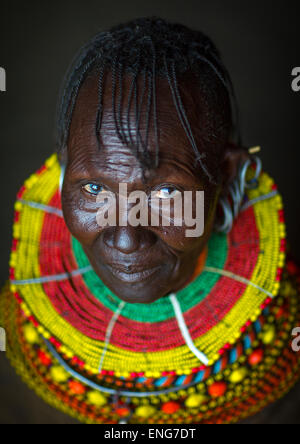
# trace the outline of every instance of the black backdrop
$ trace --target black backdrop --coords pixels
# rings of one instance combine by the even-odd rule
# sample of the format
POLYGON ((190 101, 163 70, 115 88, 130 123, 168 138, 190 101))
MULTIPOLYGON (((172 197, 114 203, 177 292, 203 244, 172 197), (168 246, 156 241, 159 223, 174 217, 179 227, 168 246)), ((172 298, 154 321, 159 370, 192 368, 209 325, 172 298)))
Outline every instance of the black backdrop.
MULTIPOLYGON (((284 198, 287 218, 288 234, 293 253, 300 263, 300 237, 298 233, 300 207, 299 190, 299 134, 300 94, 291 90, 291 70, 300 64, 299 15, 300 6, 298 1, 288 1, 254 0, 250 1, 227 0, 153 1, 114 0, 107 2, 103 0, 67 1, 21 1, 1 1, 0 10, 0 65, 7 70, 7 92, 0 92, 1 196, 0 234, 1 238, 0 277, 1 285, 7 278, 13 208, 16 192, 26 178, 39 167, 53 150, 54 144, 53 130, 56 99, 63 75, 77 49, 98 31, 120 22, 142 16, 157 15, 204 31, 213 39, 221 51, 234 83, 241 113, 243 138, 246 145, 261 145, 263 166, 275 179, 284 198)), ((0 357, 0 423, 60 423, 72 421, 37 399, 14 375, 2 353, 0 357)), ((255 418, 253 422, 283 423, 300 422, 300 388, 291 393, 285 400, 274 405, 262 416, 255 418)))

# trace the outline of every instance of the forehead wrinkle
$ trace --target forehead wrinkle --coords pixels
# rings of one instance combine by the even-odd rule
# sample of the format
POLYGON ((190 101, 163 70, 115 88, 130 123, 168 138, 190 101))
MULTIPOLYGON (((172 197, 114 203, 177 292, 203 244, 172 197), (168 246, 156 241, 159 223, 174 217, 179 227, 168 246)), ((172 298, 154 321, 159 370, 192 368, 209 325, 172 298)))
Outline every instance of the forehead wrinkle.
MULTIPOLYGON (((95 134, 95 124, 97 105, 95 90, 97 83, 90 83, 87 87, 86 95, 81 93, 75 107, 75 125, 72 140, 78 159, 76 163, 87 162, 88 169, 107 171, 108 175, 122 172, 122 177, 132 177, 136 172, 132 166, 140 167, 134 153, 119 140, 115 126, 114 115, 111 108, 109 88, 104 91, 104 101, 106 105, 103 110, 103 118, 100 133, 100 152, 99 152, 95 134), (99 157, 101 150, 106 151, 103 159, 99 157), (87 160, 81 152, 86 152, 87 160)), ((159 158, 160 164, 169 163, 180 173, 189 174, 199 177, 198 168, 195 164, 195 154, 180 121, 173 103, 168 100, 158 97, 159 151, 159 158)), ((151 119, 149 129, 148 150, 151 156, 155 153, 156 145, 153 124, 151 119)), ((130 130, 135 144, 137 131, 133 108, 130 108, 130 130)), ((139 131, 143 140, 145 140, 144 130, 145 126, 145 113, 142 111, 139 131)), ((125 130, 128 131, 126 119, 122 111, 121 115, 125 130)), ((196 135, 193 131, 196 140, 200 130, 197 124, 196 135)), ((204 151, 200 142, 199 151, 204 151)))
MULTIPOLYGON (((173 145, 179 143, 188 149, 185 151, 192 150, 190 143, 182 126, 171 96, 168 83, 166 80, 158 82, 159 90, 168 94, 164 95, 158 94, 157 101, 157 114, 160 136, 159 145, 173 145)), ((74 129, 76 138, 80 144, 82 139, 83 144, 89 143, 96 143, 95 130, 95 123, 97 112, 97 98, 95 92, 97 89, 97 75, 84 83, 77 100, 73 116, 75 125, 74 129)), ((111 140, 106 140, 113 138, 115 142, 120 143, 116 132, 114 114, 112 110, 111 95, 111 82, 108 82, 104 90, 104 96, 102 123, 100 133, 104 145, 110 144, 111 140)), ((136 139, 137 131, 135 117, 135 111, 132 103, 129 111, 130 121, 130 128, 133 138, 136 139)), ((139 131, 144 140, 144 130, 146 126, 145 112, 146 103, 144 100, 143 104, 139 131)), ((153 123, 152 118, 149 128, 149 140, 153 138, 153 145, 149 146, 149 151, 153 151, 156 145, 155 141, 153 123)), ((121 114, 122 121, 125 131, 128 132, 127 123, 127 119, 124 113, 124 107, 122 107, 121 114)), ((129 85, 125 84, 123 92, 127 92, 129 85)), ((194 101, 194 96, 190 95, 194 101)), ((128 94, 125 94, 126 99, 128 94)))
POLYGON ((142 170, 133 159, 128 159, 128 153, 113 152, 109 153, 100 151, 97 153, 91 150, 82 152, 79 151, 78 155, 73 156, 70 163, 70 168, 74 175, 85 176, 96 179, 99 178, 105 179, 110 182, 124 182, 128 183, 139 182, 142 176, 142 170))

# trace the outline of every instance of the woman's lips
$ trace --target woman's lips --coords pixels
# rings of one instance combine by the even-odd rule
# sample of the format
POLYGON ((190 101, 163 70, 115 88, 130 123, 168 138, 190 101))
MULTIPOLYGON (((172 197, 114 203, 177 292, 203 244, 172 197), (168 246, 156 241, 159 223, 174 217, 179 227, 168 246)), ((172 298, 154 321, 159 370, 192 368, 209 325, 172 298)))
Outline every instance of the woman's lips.
POLYGON ((160 267, 161 266, 157 266, 153 268, 144 270, 139 270, 135 271, 134 269, 132 270, 125 267, 120 268, 114 267, 116 266, 107 265, 108 268, 113 275, 120 280, 125 282, 129 282, 129 283, 142 281, 148 278, 154 274, 160 267))

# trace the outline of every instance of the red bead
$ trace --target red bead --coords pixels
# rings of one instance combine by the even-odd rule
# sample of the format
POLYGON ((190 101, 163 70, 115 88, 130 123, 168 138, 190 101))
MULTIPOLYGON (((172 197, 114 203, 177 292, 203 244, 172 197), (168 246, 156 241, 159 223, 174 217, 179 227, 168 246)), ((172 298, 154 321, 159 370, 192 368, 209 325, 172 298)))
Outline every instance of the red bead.
POLYGON ((10 280, 14 280, 15 278, 15 272, 14 268, 10 267, 9 272, 9 276, 10 280))
POLYGON ((170 401, 171 402, 167 402, 162 405, 161 409, 164 413, 171 414, 175 413, 176 412, 180 409, 180 404, 176 402, 170 401))
POLYGON ((278 215, 279 213, 279 221, 283 223, 285 220, 284 212, 283 210, 279 210, 278 215))
POLYGON ((258 364, 262 361, 264 356, 264 352, 263 349, 257 349, 249 356, 248 361, 250 365, 254 366, 258 364))
POLYGON ((285 312, 284 308, 282 307, 280 307, 276 313, 275 317, 277 318, 275 319, 279 319, 282 318, 285 312))
POLYGON ((61 347, 61 343, 54 338, 55 337, 51 337, 49 340, 49 342, 57 348, 60 348, 61 347))
POLYGON ((14 294, 14 295, 16 299, 18 302, 18 303, 22 303, 23 301, 19 294, 17 292, 15 293, 14 294))
POLYGON ((22 198, 23 195, 26 189, 24 185, 22 185, 17 194, 17 199, 22 198))
POLYGON ((227 384, 224 382, 214 382, 208 389, 208 391, 211 397, 215 398, 223 396, 226 392, 227 388, 227 384))
POLYGON ((130 410, 128 408, 120 407, 121 408, 117 408, 115 411, 116 414, 122 417, 125 417, 130 415, 130 410))
POLYGON ((76 381, 70 381, 69 384, 69 389, 70 389, 72 393, 80 395, 85 393, 86 390, 84 386, 80 383, 76 381))
POLYGON ((40 169, 38 169, 36 173, 37 175, 41 175, 43 172, 47 170, 47 168, 44 164, 40 169))
POLYGON ((16 251, 18 243, 18 240, 17 239, 13 239, 12 244, 12 251, 16 251))
POLYGON ((38 328, 39 324, 33 316, 32 315, 28 317, 28 318, 36 328, 37 326, 38 328))
POLYGON ((40 361, 43 365, 47 366, 51 365, 52 361, 50 357, 45 353, 41 350, 39 350, 38 353, 38 357, 40 361))

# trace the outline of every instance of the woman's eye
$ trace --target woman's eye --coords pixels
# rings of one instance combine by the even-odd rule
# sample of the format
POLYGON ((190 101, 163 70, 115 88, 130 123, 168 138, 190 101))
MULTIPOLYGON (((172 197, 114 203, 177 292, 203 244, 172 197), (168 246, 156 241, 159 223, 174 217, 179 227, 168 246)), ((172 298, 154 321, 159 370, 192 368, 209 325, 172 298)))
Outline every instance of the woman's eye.
POLYGON ((156 195, 157 198, 162 199, 170 199, 175 197, 176 194, 180 192, 178 189, 173 186, 165 186, 156 191, 155 195, 156 195))
POLYGON ((103 186, 95 184, 90 183, 83 186, 83 189, 88 193, 94 196, 98 196, 100 193, 100 192, 104 190, 103 186))

